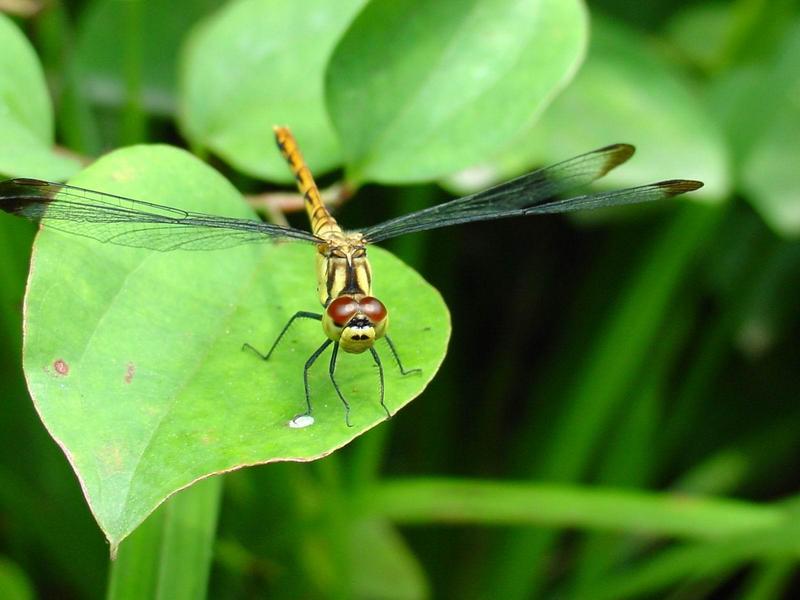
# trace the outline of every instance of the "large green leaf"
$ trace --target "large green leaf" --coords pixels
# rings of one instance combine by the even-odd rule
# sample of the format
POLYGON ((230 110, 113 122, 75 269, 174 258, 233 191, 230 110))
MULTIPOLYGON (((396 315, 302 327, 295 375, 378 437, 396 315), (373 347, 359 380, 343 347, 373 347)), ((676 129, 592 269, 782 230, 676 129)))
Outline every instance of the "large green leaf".
POLYGON ((0 106, 0 175, 21 175, 51 179, 64 179, 79 169, 78 162, 53 152, 53 124, 52 109, 41 67, 29 42, 8 18, 0 13, 0 106))
POLYGON ((239 169, 251 175, 278 181, 290 181, 291 177, 279 155, 274 150, 272 126, 288 124, 303 142, 304 152, 313 171, 318 174, 340 165, 340 149, 325 109, 323 95, 323 71, 335 42, 366 0, 307 0, 301 3, 290 0, 239 0, 229 4, 195 31, 187 45, 182 68, 181 125, 185 133, 195 145, 209 149, 239 169))
POLYGON ((612 143, 623 142, 635 144, 637 152, 632 161, 602 179, 605 185, 635 185, 668 178, 690 178, 705 181, 705 188, 690 197, 723 198, 730 188, 726 149, 721 133, 683 77, 638 34, 602 19, 593 19, 592 40, 587 59, 574 81, 545 112, 540 120, 493 159, 460 174, 451 182, 452 188, 463 194, 529 170, 534 166, 557 161, 612 143))
POLYGON ((583 55, 586 37, 586 20, 582 4, 577 0, 444 0, 420 3, 414 0, 373 0, 359 15, 333 53, 326 78, 328 108, 343 144, 351 179, 396 183, 428 180, 464 168, 502 146, 528 124, 570 79, 583 55))
MULTIPOLYGON (((289 421, 304 410, 303 364, 325 338, 316 321, 298 321, 268 363, 241 348, 247 341, 265 350, 294 311, 318 309, 313 270, 315 247, 303 244, 245 246, 222 251, 161 253, 108 245, 46 229, 37 238, 26 299, 24 365, 34 403, 50 433, 62 447, 78 475, 94 515, 114 547, 166 497, 202 477, 248 465, 284 460, 311 460, 332 452, 386 418, 378 402, 378 375, 370 356, 341 354, 336 378, 352 405, 352 428, 345 426, 343 409, 328 379, 327 354, 313 367, 310 379, 316 424, 302 429, 289 428, 289 421)), ((184 151, 162 146, 139 146, 111 153, 73 179, 76 185, 217 214, 245 217, 252 214, 230 184, 184 151)), ((421 392, 442 362, 449 334, 449 315, 438 293, 417 274, 387 252, 372 249, 377 292, 392 312, 392 335, 406 366, 423 369, 421 374, 401 377, 383 341, 377 345, 386 369, 386 402, 393 413, 421 392)))

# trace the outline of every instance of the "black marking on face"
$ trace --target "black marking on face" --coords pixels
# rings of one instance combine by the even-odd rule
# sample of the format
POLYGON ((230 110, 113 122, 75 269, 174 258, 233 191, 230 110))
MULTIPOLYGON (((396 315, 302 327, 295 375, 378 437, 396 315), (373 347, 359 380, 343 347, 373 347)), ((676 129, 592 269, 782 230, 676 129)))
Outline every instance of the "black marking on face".
POLYGON ((358 328, 362 328, 369 327, 373 326, 372 322, 364 315, 354 317, 348 322, 347 327, 358 328))
POLYGON ((331 290, 333 286, 335 281, 335 277, 336 269, 332 269, 328 263, 328 265, 326 276, 326 288, 328 295, 328 300, 330 303, 331 297, 331 290))
POLYGON ((352 295, 358 294, 362 292, 358 285, 355 267, 350 263, 347 264, 345 286, 343 292, 344 293, 352 295))

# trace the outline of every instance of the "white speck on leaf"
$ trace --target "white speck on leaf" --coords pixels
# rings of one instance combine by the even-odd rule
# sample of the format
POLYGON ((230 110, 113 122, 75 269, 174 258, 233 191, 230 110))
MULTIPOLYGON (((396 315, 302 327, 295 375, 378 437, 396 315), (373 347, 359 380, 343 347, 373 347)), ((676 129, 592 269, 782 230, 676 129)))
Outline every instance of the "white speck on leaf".
POLYGON ((315 421, 314 417, 310 415, 300 415, 295 417, 289 421, 289 427, 298 429, 307 427, 313 425, 315 421))

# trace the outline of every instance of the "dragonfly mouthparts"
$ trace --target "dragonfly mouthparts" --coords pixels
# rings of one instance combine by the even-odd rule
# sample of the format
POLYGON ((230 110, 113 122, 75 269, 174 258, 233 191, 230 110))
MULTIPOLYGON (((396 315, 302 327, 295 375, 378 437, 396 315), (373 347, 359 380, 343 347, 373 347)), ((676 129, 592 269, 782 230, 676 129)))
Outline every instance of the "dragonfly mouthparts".
POLYGON ((367 328, 373 325, 371 321, 365 316, 355 316, 347 325, 347 327, 354 328, 367 328))

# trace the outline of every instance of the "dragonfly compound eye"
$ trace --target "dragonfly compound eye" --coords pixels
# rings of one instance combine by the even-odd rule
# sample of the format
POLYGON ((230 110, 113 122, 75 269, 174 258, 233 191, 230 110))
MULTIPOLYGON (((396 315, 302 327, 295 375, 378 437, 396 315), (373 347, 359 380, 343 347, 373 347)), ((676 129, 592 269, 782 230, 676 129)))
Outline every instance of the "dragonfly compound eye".
POLYGON ((360 311, 370 319, 373 323, 379 323, 385 319, 387 315, 387 310, 384 304, 376 298, 368 296, 368 297, 363 298, 359 304, 360 311))
POLYGON ((328 306, 326 310, 327 314, 336 326, 344 327, 359 310, 359 304, 353 298, 346 296, 342 296, 332 301, 328 306))

